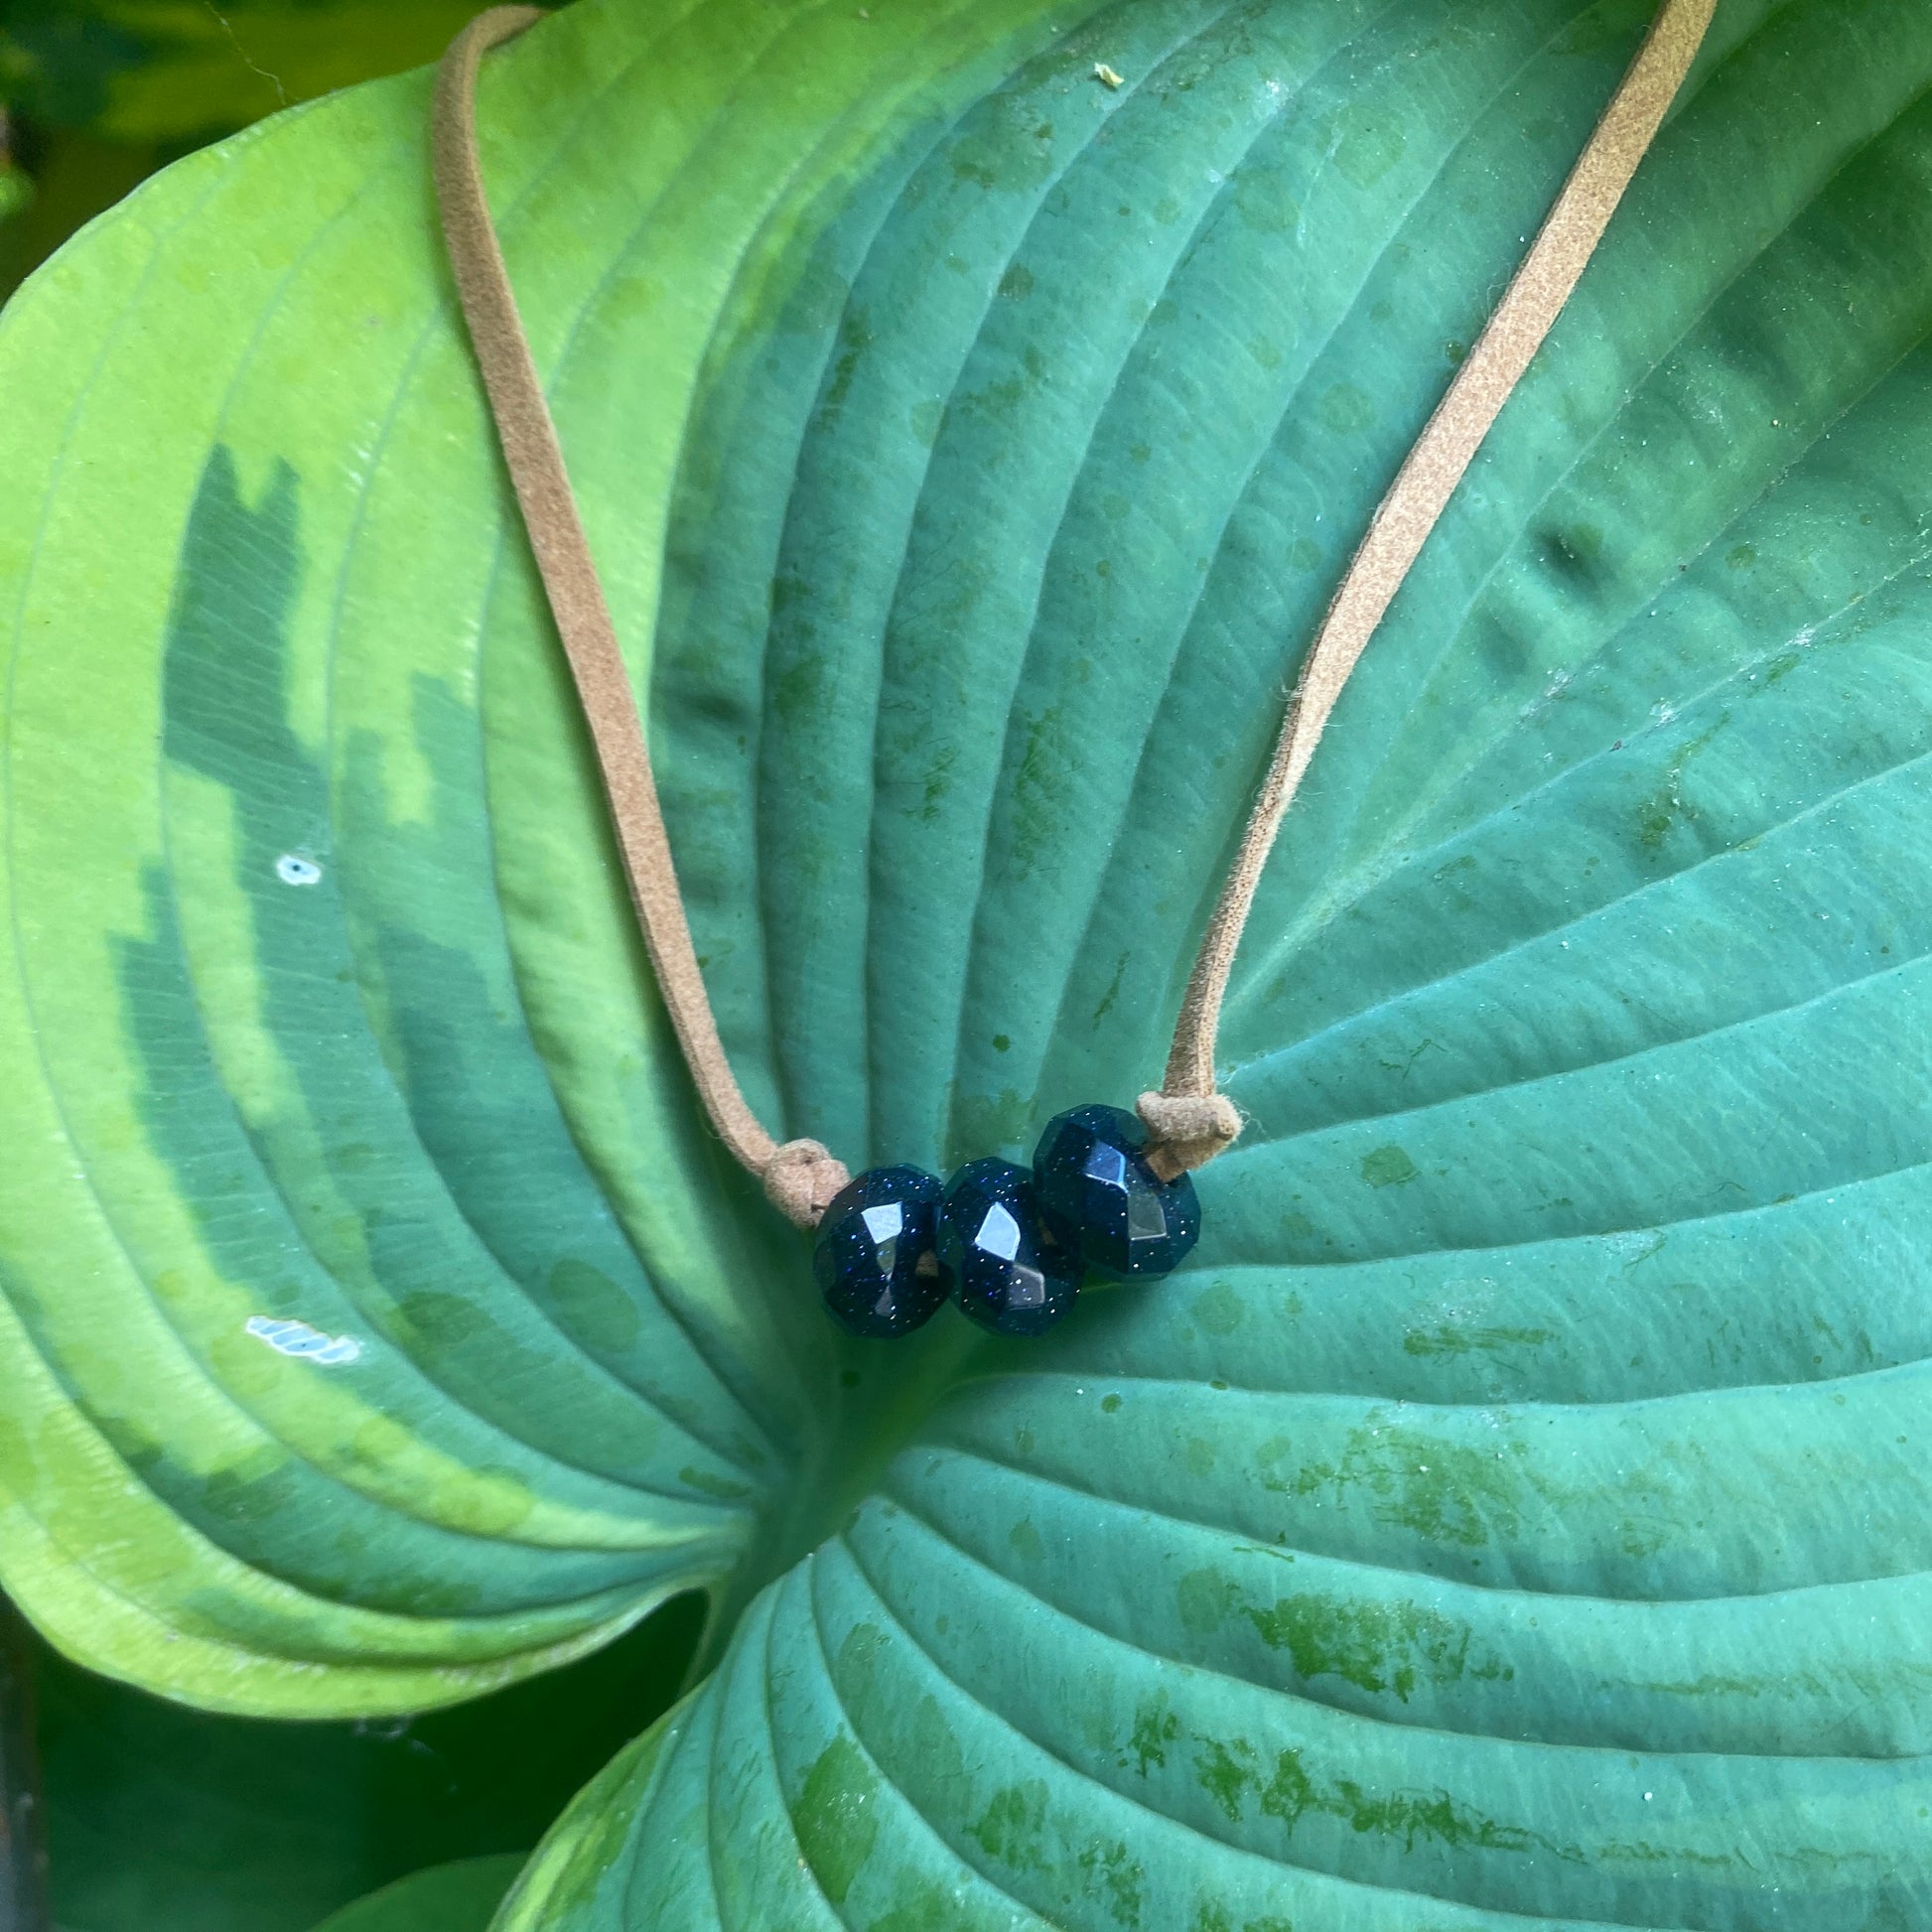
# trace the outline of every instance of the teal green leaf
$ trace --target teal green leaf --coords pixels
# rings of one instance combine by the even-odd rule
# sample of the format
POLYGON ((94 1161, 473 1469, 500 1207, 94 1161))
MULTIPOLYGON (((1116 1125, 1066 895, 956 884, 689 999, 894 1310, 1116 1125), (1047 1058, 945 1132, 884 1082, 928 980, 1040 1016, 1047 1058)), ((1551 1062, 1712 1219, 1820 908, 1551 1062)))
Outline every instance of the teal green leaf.
MULTIPOLYGON (((170 172, 42 275, 0 323, 0 389, 28 490, 0 505, 0 575, 14 590, 4 793, 11 981, 0 1007, 4 1581, 65 1648, 189 1701, 318 1715, 452 1700, 601 1642, 674 1587, 712 1590, 714 1672, 586 1790, 503 1907, 504 1928, 1069 1926, 1258 1932, 1589 1925, 1902 1932, 1932 1897, 1927 1617, 1928 753, 1932 753, 1932 15, 1816 0, 1725 0, 1683 103, 1339 707, 1265 887, 1225 1019, 1222 1071, 1251 1128, 1201 1178, 1207 1235, 1165 1288, 1091 1296, 1051 1342, 1002 1349, 944 1316, 916 1344, 866 1351, 826 1331, 798 1246, 703 1132, 645 978, 591 775, 427 225, 420 77, 330 100, 170 172)), ((1051 1111, 1146 1085, 1295 662, 1354 542, 1629 58, 1648 11, 1625 0, 1212 0, 651 6, 593 0, 491 60, 481 104, 493 205, 658 756, 672 835, 721 1029, 759 1110, 862 1163, 1023 1152, 1051 1111)))

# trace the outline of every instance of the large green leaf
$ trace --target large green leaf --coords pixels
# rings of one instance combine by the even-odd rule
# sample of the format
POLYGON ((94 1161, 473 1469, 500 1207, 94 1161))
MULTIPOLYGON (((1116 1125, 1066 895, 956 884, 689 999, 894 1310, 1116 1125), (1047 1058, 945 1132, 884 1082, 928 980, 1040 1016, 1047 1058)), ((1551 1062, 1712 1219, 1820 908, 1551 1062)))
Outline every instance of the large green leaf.
MULTIPOLYGON (((0 571, 17 584, 5 788, 13 981, 1 1008, 5 1580, 65 1647, 185 1699, 280 1712, 395 1708, 461 1695, 593 1644, 686 1582, 715 1590, 718 1671, 590 1789, 505 1908, 507 1925, 1329 1928, 1614 1924, 1901 1932, 1932 1899, 1926 1390, 1932 474, 1932 16, 1916 5, 1725 0, 1686 99, 1342 703, 1265 889, 1223 1037, 1229 1086, 1254 1126, 1202 1178, 1207 1235, 1166 1288, 1090 1299, 1050 1344, 1002 1349, 947 1318, 902 1348, 838 1343, 815 1311, 798 1248, 703 1133, 655 1007, 427 220, 420 79, 382 84, 278 122, 164 176, 34 284, 0 327, 0 388, 25 489, 0 509, 0 571), (279 1354, 250 1316, 352 1341, 352 1361, 279 1354)), ((764 1117, 865 1162, 1020 1151, 1056 1107, 1145 1085, 1296 656, 1364 522, 1629 56, 1646 11, 1623 0, 1335 0, 580 6, 490 63, 483 156, 516 281, 657 745, 674 840, 724 1035, 764 1117)))

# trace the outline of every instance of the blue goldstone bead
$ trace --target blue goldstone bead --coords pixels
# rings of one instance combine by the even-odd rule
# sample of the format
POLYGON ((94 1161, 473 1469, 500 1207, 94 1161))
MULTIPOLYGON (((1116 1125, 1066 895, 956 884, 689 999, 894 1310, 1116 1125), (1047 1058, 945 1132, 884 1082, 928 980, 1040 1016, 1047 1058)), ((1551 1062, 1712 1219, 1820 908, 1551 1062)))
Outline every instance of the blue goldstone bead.
POLYGON ((1121 1281, 1153 1279, 1171 1272, 1194 1246, 1199 1232, 1199 1202, 1190 1178, 1184 1172, 1171 1182, 1158 1178, 1144 1158, 1147 1130, 1136 1114, 1094 1103, 1062 1113, 1049 1122, 1035 1153, 1035 1179, 1040 1214, 1047 1231, 1097 1273, 1121 1281))
POLYGON ((951 1282, 937 1263, 935 1240, 941 1185, 937 1179, 916 1168, 900 1166, 864 1171, 832 1199, 816 1233, 813 1250, 813 1272, 830 1314, 851 1333, 863 1337, 889 1337, 907 1333, 924 1323, 946 1300, 951 1282))
POLYGON ((1002 1159, 986 1158, 967 1164, 947 1184, 940 1215, 937 1247, 942 1265, 956 1280, 955 1293, 962 1311, 978 1324, 1002 1336, 1030 1336, 1041 1333, 1069 1311, 1077 1290, 1081 1266, 1076 1253, 1055 1243, 1038 1222, 1033 1177, 1027 1170, 1002 1159))

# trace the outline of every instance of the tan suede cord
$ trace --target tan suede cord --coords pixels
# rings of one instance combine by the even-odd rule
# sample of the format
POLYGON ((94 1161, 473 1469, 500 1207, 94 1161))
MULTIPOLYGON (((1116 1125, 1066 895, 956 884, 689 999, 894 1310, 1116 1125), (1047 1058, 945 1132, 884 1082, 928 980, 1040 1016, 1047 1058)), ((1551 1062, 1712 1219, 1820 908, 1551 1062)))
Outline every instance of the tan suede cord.
POLYGON ((1221 1005, 1251 905, 1280 827, 1347 679, 1484 438, 1571 295, 1692 65, 1714 12, 1715 0, 1666 0, 1502 299, 1383 497, 1330 603, 1291 697, 1274 754, 1200 946, 1177 1020, 1161 1093, 1142 1095, 1139 1109, 1154 1141, 1153 1165, 1166 1178, 1214 1158, 1240 1133, 1240 1114, 1216 1089, 1215 1042, 1221 1005))
MULTIPOLYGON (((1253 898, 1278 831, 1344 683, 1490 427, 1568 299, 1693 62, 1716 0, 1667 0, 1504 296, 1392 483, 1328 608, 1288 706, 1280 738, 1198 954, 1178 1018, 1162 1092, 1141 1095, 1153 1166, 1167 1178, 1211 1160, 1240 1134, 1240 1114, 1216 1088, 1213 1050, 1221 1003, 1253 898)), ((488 211, 476 141, 474 91, 481 55, 544 17, 535 7, 503 5, 479 16, 452 42, 437 78, 432 135, 437 200, 458 292, 515 494, 593 741, 645 947, 693 1080, 720 1138, 793 1222, 810 1229, 850 1175, 817 1141, 774 1143, 743 1098, 721 1043, 688 928, 636 705, 488 211)))
POLYGON ((436 85, 432 142, 437 199, 457 288, 529 540, 593 740, 639 925, 680 1047, 710 1119, 734 1158, 761 1179, 772 1202, 801 1227, 813 1227, 849 1174, 822 1145, 808 1139, 777 1145, 745 1102, 720 1039, 690 935, 639 715, 578 510, 553 423, 525 338, 483 187, 475 129, 474 84, 482 54, 544 17, 536 8, 506 5, 480 15, 456 38, 444 58, 436 85))

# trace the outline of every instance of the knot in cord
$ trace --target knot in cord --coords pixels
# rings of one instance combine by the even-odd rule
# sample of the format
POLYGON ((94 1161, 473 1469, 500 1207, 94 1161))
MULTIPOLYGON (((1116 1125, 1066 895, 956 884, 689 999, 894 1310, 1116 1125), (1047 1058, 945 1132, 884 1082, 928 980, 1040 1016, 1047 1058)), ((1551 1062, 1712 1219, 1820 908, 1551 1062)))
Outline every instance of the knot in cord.
POLYGON ((1149 1092, 1141 1094, 1136 1110, 1149 1131, 1152 1143, 1148 1158, 1157 1174, 1168 1181, 1214 1159, 1237 1139, 1243 1128, 1239 1111, 1225 1095, 1215 1092, 1203 1095, 1149 1092))
POLYGON ((775 1147, 759 1173, 768 1199, 789 1220, 806 1231, 816 1228, 832 1198, 852 1179, 847 1168, 820 1143, 810 1139, 796 1139, 775 1147))

